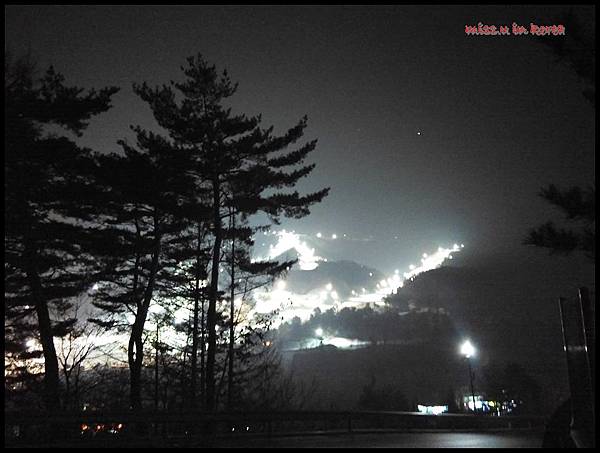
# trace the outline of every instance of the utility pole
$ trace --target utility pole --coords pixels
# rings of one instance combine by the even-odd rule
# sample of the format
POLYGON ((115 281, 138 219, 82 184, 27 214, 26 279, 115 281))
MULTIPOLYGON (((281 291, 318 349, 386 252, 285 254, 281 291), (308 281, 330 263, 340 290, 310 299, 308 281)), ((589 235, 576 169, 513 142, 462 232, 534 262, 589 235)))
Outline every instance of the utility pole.
POLYGON ((469 374, 471 390, 471 394, 473 403, 473 412, 476 413, 475 399, 473 381, 473 374, 471 364, 471 358, 476 352, 476 350, 469 340, 466 340, 462 345, 460 350, 462 355, 464 355, 467 361, 468 365, 469 374))
POLYGON ((469 373, 470 380, 471 392, 473 404, 473 412, 476 413, 475 397, 474 392, 473 380, 473 376, 470 358, 467 358, 469 373))

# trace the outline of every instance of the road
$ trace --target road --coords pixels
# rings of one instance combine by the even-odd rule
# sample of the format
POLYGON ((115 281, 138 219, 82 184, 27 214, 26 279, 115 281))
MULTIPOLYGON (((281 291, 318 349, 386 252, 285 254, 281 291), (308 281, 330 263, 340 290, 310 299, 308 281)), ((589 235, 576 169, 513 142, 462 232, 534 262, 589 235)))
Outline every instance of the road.
POLYGON ((324 447, 329 448, 367 448, 371 447, 382 448, 541 448, 543 432, 539 431, 511 431, 482 433, 466 432, 422 432, 400 433, 368 433, 328 435, 294 436, 277 437, 273 438, 244 438, 223 440, 219 443, 219 447, 268 448, 283 448, 287 447, 304 448, 324 447))

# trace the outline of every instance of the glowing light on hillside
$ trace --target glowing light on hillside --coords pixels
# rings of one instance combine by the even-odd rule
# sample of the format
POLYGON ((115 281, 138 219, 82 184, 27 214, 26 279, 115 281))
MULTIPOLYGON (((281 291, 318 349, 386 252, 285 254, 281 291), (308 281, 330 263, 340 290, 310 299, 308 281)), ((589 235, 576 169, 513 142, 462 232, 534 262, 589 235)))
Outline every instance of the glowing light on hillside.
POLYGON ((154 304, 149 307, 149 312, 153 314, 157 315, 163 312, 164 310, 164 308, 157 304, 154 304))
POLYGON ((415 266, 413 265, 409 266, 410 271, 405 273, 404 274, 405 279, 409 279, 421 273, 440 267, 446 259, 452 259, 451 254, 459 251, 463 248, 455 244, 452 248, 447 248, 439 247, 436 252, 423 258, 420 266, 415 266))
POLYGON ((315 331, 316 336, 320 337, 323 336, 323 329, 321 328, 317 328, 315 331))
MULTIPOLYGON (((384 298, 404 286, 407 281, 414 279, 417 275, 439 267, 447 260, 452 258, 452 254, 463 250, 463 245, 454 244, 452 248, 439 247, 436 251, 419 254, 420 265, 412 264, 406 272, 402 273, 400 269, 395 269, 391 275, 371 281, 366 287, 345 288, 345 285, 333 289, 337 282, 329 281, 305 293, 299 294, 289 290, 284 279, 278 280, 272 288, 262 288, 253 292, 253 298, 256 303, 249 313, 250 319, 254 314, 271 312, 279 309, 280 316, 275 322, 274 327, 297 316, 304 321, 310 318, 317 307, 323 311, 331 308, 350 307, 362 308, 366 304, 381 306, 385 304, 384 298), (342 293, 341 288, 345 289, 342 293)), ((277 244, 271 247, 269 254, 269 259, 273 259, 291 249, 297 250, 301 270, 312 270, 318 267, 319 261, 326 262, 326 258, 322 258, 316 255, 314 248, 310 248, 300 239, 300 235, 283 230, 273 233, 277 238, 277 244)), ((374 278, 374 272, 366 270, 370 278, 374 278)), ((327 338, 323 338, 323 344, 327 344, 327 338)))
POLYGON ((300 236, 293 232, 287 232, 285 229, 277 232, 278 241, 275 246, 270 247, 268 258, 270 260, 292 249, 298 253, 298 263, 301 270, 312 270, 318 267, 318 261, 322 261, 322 258, 315 255, 315 249, 308 246, 305 242, 300 240, 300 236))
POLYGON ((332 337, 324 339, 323 343, 326 344, 332 345, 338 348, 342 349, 346 349, 361 346, 368 344, 368 342, 355 339, 351 339, 342 337, 332 337))
POLYGON ((331 238, 333 239, 337 239, 337 235, 336 234, 332 234, 331 238))

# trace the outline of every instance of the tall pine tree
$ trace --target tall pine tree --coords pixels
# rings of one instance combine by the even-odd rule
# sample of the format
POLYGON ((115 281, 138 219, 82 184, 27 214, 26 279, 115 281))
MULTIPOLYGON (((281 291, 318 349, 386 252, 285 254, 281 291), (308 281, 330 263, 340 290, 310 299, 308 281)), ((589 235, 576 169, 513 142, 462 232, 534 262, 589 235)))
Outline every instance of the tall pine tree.
POLYGON ((234 115, 224 104, 236 92, 237 86, 233 84, 226 72, 219 74, 214 66, 209 65, 199 56, 187 58, 187 66, 181 67, 186 80, 180 83, 175 82, 154 88, 142 85, 138 91, 140 95, 150 106, 159 125, 164 128, 186 164, 189 173, 194 175, 198 192, 206 195, 202 202, 211 210, 208 222, 212 238, 207 320, 208 348, 206 362, 206 407, 210 410, 215 409, 215 372, 217 303, 222 293, 219 280, 220 266, 223 260, 223 242, 227 236, 227 219, 232 215, 265 213, 274 223, 282 216, 299 218, 309 214, 309 207, 323 199, 328 193, 328 188, 304 195, 285 189, 294 187, 301 178, 309 175, 315 164, 303 165, 303 161, 316 146, 316 141, 312 141, 292 151, 284 151, 302 137, 307 122, 306 117, 282 136, 274 136, 272 127, 266 129, 260 128, 261 116, 234 115))
POLYGON ((5 61, 5 293, 7 335, 17 331, 21 342, 24 336, 20 328, 34 328, 32 334, 41 344, 44 362, 44 387, 45 405, 48 410, 55 410, 60 406, 58 361, 53 338, 66 332, 75 320, 53 320, 53 308, 58 304, 67 304, 69 300, 82 292, 89 283, 86 275, 93 270, 94 260, 88 251, 95 241, 94 230, 84 223, 95 219, 93 199, 93 173, 89 150, 81 148, 75 143, 73 135, 80 136, 91 118, 109 109, 111 96, 119 90, 115 86, 86 92, 81 88, 66 85, 64 77, 50 67, 38 81, 35 76, 34 65, 6 56, 5 61))
MULTIPOLYGON (((184 218, 186 193, 192 184, 178 166, 174 148, 160 136, 136 126, 132 127, 138 141, 134 147, 123 140, 119 142, 124 150, 125 156, 116 155, 98 156, 98 179, 105 192, 105 199, 100 207, 115 241, 106 244, 103 263, 102 283, 95 295, 94 305, 104 311, 104 315, 91 320, 109 329, 113 329, 129 335, 127 351, 130 374, 130 407, 135 410, 142 409, 142 373, 144 354, 144 331, 151 303, 156 296, 170 289, 170 280, 177 278, 176 269, 178 264, 164 252, 187 225, 179 219, 184 218)), ((140 87, 134 86, 134 90, 138 91, 140 87)))
MULTIPOLYGON (((568 228, 558 227, 552 220, 530 229, 524 240, 525 244, 549 249, 551 253, 561 253, 566 254, 576 251, 583 251, 590 259, 595 260, 595 185, 588 185, 588 187, 574 186, 564 189, 559 188, 552 183, 540 190, 539 195, 548 202, 561 210, 570 224, 568 228)), ((585 32, 581 22, 572 9, 558 17, 556 23, 560 23, 566 26, 567 34, 561 39, 553 39, 547 36, 537 37, 538 41, 550 48, 558 61, 563 63, 574 71, 583 83, 582 92, 585 99, 595 108, 595 42, 593 34, 585 32)))

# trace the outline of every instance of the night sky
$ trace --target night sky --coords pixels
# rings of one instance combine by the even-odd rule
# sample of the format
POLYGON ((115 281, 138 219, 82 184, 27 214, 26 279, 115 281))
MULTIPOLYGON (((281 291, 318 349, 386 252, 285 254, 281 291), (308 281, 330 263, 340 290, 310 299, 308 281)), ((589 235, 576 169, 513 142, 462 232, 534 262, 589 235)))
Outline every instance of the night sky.
MULTIPOLYGON (((226 70, 240 88, 230 101, 234 113, 262 114, 264 128, 274 124, 276 133, 283 133, 306 114, 309 120, 304 139, 318 139, 317 149, 309 158, 317 168, 297 186, 301 193, 331 187, 330 195, 302 220, 283 220, 281 228, 298 231, 318 254, 331 260, 351 260, 389 274, 419 261, 423 253, 462 243, 465 247, 446 264, 454 269, 436 269, 405 288, 414 299, 432 297, 449 308, 461 336, 470 337, 479 349, 475 367, 494 362, 519 361, 542 384, 547 401, 558 401, 568 391, 558 305, 559 296, 576 297, 578 287, 586 285, 595 293, 594 261, 580 254, 552 257, 546 250, 522 245, 529 229, 551 220, 561 223, 561 214, 537 195, 542 187, 552 183, 562 187, 595 185, 595 107, 583 97, 584 82, 546 46, 531 36, 467 36, 464 25, 557 24, 567 7, 469 6, 46 6, 5 6, 5 50, 18 56, 30 50, 42 70, 51 64, 72 84, 85 88, 120 87, 109 111, 95 118, 78 142, 100 152, 122 152, 117 139, 135 140, 129 125, 158 129, 148 106, 133 93, 132 84, 146 81, 151 86, 181 79, 180 67, 187 57, 201 53, 208 62, 226 70)), ((595 33, 595 7, 583 6, 573 10, 585 34, 595 33)))
MULTIPOLYGON (((465 35, 465 24, 557 23, 554 17, 565 10, 561 7, 261 6, 9 6, 5 8, 5 48, 17 54, 31 48, 42 68, 52 63, 70 82, 87 88, 117 85, 122 89, 114 98, 114 108, 94 120, 80 142, 100 152, 118 152, 117 139, 131 136, 129 124, 154 127, 149 108, 132 93, 131 82, 165 83, 181 77, 179 69, 186 57, 200 52, 210 62, 227 69, 240 88, 232 100, 233 111, 263 115, 264 125, 274 125, 277 133, 293 125, 304 113, 309 117, 306 139, 319 138, 318 147, 311 157, 318 167, 300 186, 303 191, 331 186, 331 195, 304 220, 284 222, 283 226, 307 233, 347 233, 349 237, 372 240, 349 242, 338 254, 385 271, 406 266, 425 251, 456 242, 465 244, 463 262, 483 267, 503 263, 504 268, 519 268, 542 286, 537 288, 548 297, 575 289, 578 284, 593 284, 593 263, 580 257, 548 257, 547 252, 520 245, 528 229, 551 218, 561 219, 556 211, 536 195, 541 186, 553 183, 563 186, 594 183, 594 107, 582 97, 582 83, 571 69, 558 62, 550 50, 529 36, 490 37, 465 35)), ((576 12, 584 27, 593 28, 594 7, 580 7, 576 12)), ((555 307, 554 296, 547 302, 555 307)))

